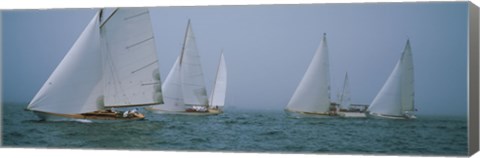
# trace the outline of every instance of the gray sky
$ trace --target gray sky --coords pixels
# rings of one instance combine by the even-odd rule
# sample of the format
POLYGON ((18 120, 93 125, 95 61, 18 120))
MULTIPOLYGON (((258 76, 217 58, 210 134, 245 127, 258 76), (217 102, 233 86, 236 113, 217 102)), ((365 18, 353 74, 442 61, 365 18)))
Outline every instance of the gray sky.
MULTIPOLYGON (((415 71, 415 101, 420 114, 443 114, 466 115, 467 97, 467 3, 461 1, 455 3, 397 3, 351 4, 278 5, 242 6, 183 7, 160 7, 150 9, 156 40, 162 80, 164 80, 181 49, 187 20, 191 19, 206 78, 207 91, 210 92, 219 58, 220 50, 224 49, 228 72, 228 81, 226 105, 241 108, 274 109, 281 110, 285 107, 307 68, 324 32, 326 32, 330 54, 332 98, 336 98, 336 93, 342 88, 344 73, 348 71, 350 80, 352 103, 370 104, 387 79, 400 56, 408 37, 411 41, 415 71)), ((93 9, 63 9, 59 10, 39 10, 5 11, 3 15, 3 99, 7 102, 29 102, 56 67, 97 10, 93 9)))

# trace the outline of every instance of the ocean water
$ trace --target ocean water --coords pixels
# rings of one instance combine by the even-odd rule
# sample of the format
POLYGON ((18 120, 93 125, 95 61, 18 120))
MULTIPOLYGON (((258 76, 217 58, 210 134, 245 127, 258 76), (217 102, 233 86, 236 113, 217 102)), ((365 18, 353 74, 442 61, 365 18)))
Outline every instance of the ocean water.
POLYGON ((146 116, 145 120, 128 122, 106 123, 58 122, 39 121, 33 113, 22 110, 27 106, 20 104, 3 104, 2 127, 2 136, 3 146, 29 148, 69 148, 92 149, 114 149, 180 151, 206 151, 274 153, 315 153, 355 154, 436 155, 467 155, 467 118, 421 116, 416 120, 357 119, 333 118, 326 119, 312 118, 296 118, 288 117, 282 110, 272 111, 260 111, 226 108, 224 114, 213 116, 197 116, 157 115, 141 110, 146 116))

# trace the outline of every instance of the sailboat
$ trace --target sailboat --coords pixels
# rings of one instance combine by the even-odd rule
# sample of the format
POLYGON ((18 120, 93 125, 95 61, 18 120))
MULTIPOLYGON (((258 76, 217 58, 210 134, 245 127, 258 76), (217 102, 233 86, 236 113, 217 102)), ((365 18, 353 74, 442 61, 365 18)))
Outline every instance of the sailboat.
POLYGON ((148 9, 144 8, 118 8, 107 18, 102 22, 102 10, 97 12, 60 63, 28 105, 27 110, 33 111, 40 119, 53 121, 66 120, 82 120, 93 121, 136 120, 143 119, 144 115, 135 110, 117 111, 112 108, 121 108, 152 105, 163 103, 160 76, 153 32, 148 9))
POLYGON ((222 112, 223 110, 224 105, 225 101, 227 84, 227 71, 224 56, 222 51, 220 58, 220 60, 216 75, 214 86, 211 95, 209 102, 209 111, 216 112, 214 111, 222 112))
POLYGON ((412 53, 410 43, 407 39, 406 45, 400 58, 392 72, 380 91, 374 99, 371 104, 368 108, 369 115, 373 117, 377 117, 395 119, 412 119, 416 118, 413 112, 415 111, 414 104, 414 70, 412 53))
POLYGON ((320 44, 309 66, 297 88, 285 109, 286 113, 312 115, 323 116, 336 115, 336 111, 334 106, 332 107, 330 96, 330 83, 329 62, 329 58, 326 38, 326 34, 324 33, 320 44))
MULTIPOLYGON (((198 51, 196 46, 195 37, 191 25, 190 20, 188 20, 184 41, 180 56, 176 60, 163 85, 164 99, 164 104, 156 105, 144 108, 155 113, 162 114, 174 114, 197 115, 212 115, 221 113, 221 110, 210 107, 204 81, 203 72, 198 51)), ((224 60, 222 55, 217 74, 216 84, 215 85, 213 99, 211 103, 218 107, 223 105, 226 87, 226 72, 224 60)))
POLYGON ((366 117, 366 114, 363 112, 351 107, 352 103, 351 105, 350 89, 350 85, 348 75, 348 73, 345 73, 345 77, 344 81, 343 88, 339 97, 339 106, 337 109, 337 114, 342 117, 366 117))
POLYGON ((349 83, 348 73, 345 73, 345 77, 343 87, 342 92, 339 99, 339 107, 340 111, 345 111, 349 109, 351 104, 350 92, 350 88, 349 83))

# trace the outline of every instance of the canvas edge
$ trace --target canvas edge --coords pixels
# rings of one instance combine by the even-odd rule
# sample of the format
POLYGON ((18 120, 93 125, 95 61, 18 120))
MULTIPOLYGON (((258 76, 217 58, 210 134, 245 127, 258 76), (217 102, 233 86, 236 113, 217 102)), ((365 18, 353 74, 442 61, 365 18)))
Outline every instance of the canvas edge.
POLYGON ((468 10, 468 22, 469 20, 468 29, 468 47, 469 51, 468 66, 468 77, 469 81, 468 94, 469 105, 468 110, 468 155, 472 155, 479 151, 479 146, 479 111, 479 62, 479 8, 473 3, 469 1, 468 10))

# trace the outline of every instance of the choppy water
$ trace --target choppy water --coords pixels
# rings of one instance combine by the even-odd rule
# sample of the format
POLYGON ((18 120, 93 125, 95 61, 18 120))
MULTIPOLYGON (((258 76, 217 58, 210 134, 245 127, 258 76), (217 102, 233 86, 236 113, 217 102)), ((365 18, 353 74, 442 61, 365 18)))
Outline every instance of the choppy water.
POLYGON ((147 120, 129 122, 111 123, 51 122, 39 121, 33 113, 23 110, 27 105, 13 104, 3 104, 3 127, 2 132, 3 146, 14 147, 63 148, 160 150, 193 151, 228 151, 257 152, 318 153, 381 154, 436 155, 467 155, 467 122, 465 118, 419 116, 417 120, 349 119, 336 118, 332 119, 304 118, 295 118, 287 117, 283 111, 260 111, 238 110, 230 108, 225 109, 225 113, 217 116, 193 116, 157 115, 143 111, 147 120))

